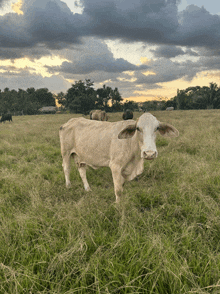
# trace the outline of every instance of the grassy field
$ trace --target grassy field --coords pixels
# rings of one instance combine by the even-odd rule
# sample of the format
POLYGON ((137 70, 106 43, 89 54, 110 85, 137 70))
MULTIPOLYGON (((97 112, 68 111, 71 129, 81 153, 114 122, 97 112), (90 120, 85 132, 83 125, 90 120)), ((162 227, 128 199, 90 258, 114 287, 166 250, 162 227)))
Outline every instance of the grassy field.
MULTIPOLYGON (((159 155, 156 160, 145 163, 145 170, 139 178, 124 185, 124 200, 120 205, 116 205, 110 169, 106 168, 95 170, 89 169, 87 173, 92 192, 85 192, 79 175, 73 163, 71 175, 72 188, 67 190, 65 186, 58 132, 60 125, 76 115, 67 114, 13 117, 13 123, 0 124, 0 293, 21 294, 54 293, 58 294, 85 293, 136 293, 169 294, 196 293, 201 294, 209 293, 216 294, 220 292, 220 110, 206 110, 202 111, 190 111, 156 112, 152 113, 160 120, 172 124, 180 131, 180 137, 172 139, 165 139, 158 134, 157 141, 159 155)), ((121 114, 110 114, 110 121, 121 120, 121 114)), ((135 119, 141 114, 135 113, 135 119)))

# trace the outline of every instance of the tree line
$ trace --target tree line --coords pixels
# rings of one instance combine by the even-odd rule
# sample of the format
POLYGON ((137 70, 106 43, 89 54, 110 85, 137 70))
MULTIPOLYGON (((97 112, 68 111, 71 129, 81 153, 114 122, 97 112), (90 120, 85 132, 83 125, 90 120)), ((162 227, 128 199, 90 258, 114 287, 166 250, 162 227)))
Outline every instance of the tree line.
POLYGON ((26 90, 19 89, 18 91, 14 90, 9 90, 9 88, 5 88, 4 91, 0 91, 0 114, 4 114, 9 113, 20 115, 22 114, 26 114, 30 115, 38 113, 40 108, 44 106, 55 106, 55 100, 53 94, 49 92, 47 88, 43 88, 35 90, 34 88, 29 88, 26 90))
POLYGON ((209 84, 209 87, 205 86, 202 87, 198 86, 193 87, 189 87, 184 90, 177 90, 177 95, 169 100, 167 101, 165 106, 168 107, 173 106, 175 110, 176 109, 184 110, 195 109, 220 109, 220 89, 217 84, 213 82, 209 84))
POLYGON ((19 89, 18 91, 5 88, 4 91, 0 91, 0 114, 8 113, 17 114, 26 114, 30 115, 39 113, 39 108, 46 106, 56 106, 56 100, 59 104, 61 110, 69 111, 75 113, 79 113, 88 114, 93 109, 101 109, 110 112, 124 111, 125 109, 149 111, 154 110, 164 110, 168 107, 174 107, 174 109, 186 110, 189 109, 220 109, 220 89, 216 83, 210 83, 209 87, 205 86, 203 87, 197 86, 193 87, 189 87, 184 90, 177 90, 177 96, 167 100, 162 98, 158 100, 141 102, 127 101, 129 100, 124 101, 117 87, 113 89, 105 85, 95 90, 93 86, 95 84, 88 79, 84 81, 77 81, 68 89, 66 93, 61 92, 56 95, 52 93, 46 88, 41 88, 36 90, 33 88, 29 88, 26 90, 19 89))
POLYGON ((85 82, 78 80, 68 89, 66 93, 61 92, 56 95, 52 93, 46 88, 41 88, 36 90, 33 88, 29 88, 26 90, 19 89, 18 91, 14 90, 9 90, 9 88, 5 88, 4 91, 0 91, 0 114, 10 113, 19 115, 20 114, 26 114, 30 115, 39 113, 39 108, 47 106, 56 106, 56 100, 59 104, 61 110, 67 110, 74 113, 79 113, 88 114, 93 109, 103 109, 109 112, 118 111, 122 111, 123 109, 122 101, 123 99, 120 94, 118 88, 113 89, 110 87, 103 85, 103 87, 96 90, 92 87, 94 83, 89 80, 85 80, 85 82))

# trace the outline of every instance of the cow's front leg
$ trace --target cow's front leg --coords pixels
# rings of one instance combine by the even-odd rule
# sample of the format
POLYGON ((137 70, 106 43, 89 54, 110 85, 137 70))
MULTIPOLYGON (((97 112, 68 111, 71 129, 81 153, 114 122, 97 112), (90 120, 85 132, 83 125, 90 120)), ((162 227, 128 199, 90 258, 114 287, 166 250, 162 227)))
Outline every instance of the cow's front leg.
POLYGON ((65 154, 67 155, 63 156, 63 164, 62 164, 64 172, 66 184, 66 187, 69 188, 71 187, 70 176, 70 156, 69 154, 65 154))
POLYGON ((86 173, 86 164, 81 164, 83 163, 79 164, 78 169, 79 172, 84 185, 84 187, 86 191, 90 191, 91 190, 87 180, 86 173))
POLYGON ((123 188, 124 181, 125 181, 123 176, 121 175, 121 171, 120 167, 116 166, 110 166, 112 173, 113 181, 114 185, 114 189, 116 198, 116 203, 119 203, 120 201, 120 197, 122 196, 123 188))

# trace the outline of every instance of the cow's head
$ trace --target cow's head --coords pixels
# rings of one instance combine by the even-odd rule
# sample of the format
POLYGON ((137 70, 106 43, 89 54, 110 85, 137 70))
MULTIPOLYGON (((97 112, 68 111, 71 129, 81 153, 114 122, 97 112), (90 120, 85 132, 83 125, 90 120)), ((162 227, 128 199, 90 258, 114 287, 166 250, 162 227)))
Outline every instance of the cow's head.
POLYGON ((126 126, 119 134, 118 137, 120 139, 125 139, 132 138, 135 134, 139 144, 141 151, 141 157, 145 159, 150 160, 156 158, 158 154, 155 141, 156 137, 156 130, 163 136, 172 137, 177 137, 179 134, 178 130, 171 125, 164 123, 159 122, 154 116, 149 113, 143 113, 135 124, 126 126))

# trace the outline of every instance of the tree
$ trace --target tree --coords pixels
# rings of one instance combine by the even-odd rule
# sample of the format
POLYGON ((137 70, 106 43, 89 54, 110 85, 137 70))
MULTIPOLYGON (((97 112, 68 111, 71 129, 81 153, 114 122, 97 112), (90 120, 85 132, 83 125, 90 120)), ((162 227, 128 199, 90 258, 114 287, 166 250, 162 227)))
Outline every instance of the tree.
POLYGON ((56 95, 56 97, 57 101, 60 105, 65 106, 65 102, 66 100, 65 95, 62 91, 56 95))
POLYGON ((105 111, 109 110, 109 106, 108 103, 111 98, 111 96, 110 95, 112 90, 111 87, 110 87, 103 85, 103 87, 96 90, 96 108, 100 109, 104 109, 105 111))
POLYGON ((65 96, 65 101, 64 99, 60 100, 65 107, 69 109, 72 112, 78 113, 82 113, 86 114, 91 110, 95 108, 96 93, 93 87, 93 81, 92 83, 89 79, 85 81, 87 82, 83 82, 80 80, 75 82, 70 89, 68 89, 67 93, 65 96))
POLYGON ((123 111, 127 110, 125 109, 129 109, 133 111, 134 111, 138 109, 139 109, 139 107, 138 103, 131 100, 130 101, 126 100, 123 104, 123 111))
POLYGON ((46 88, 40 88, 35 91, 37 100, 40 106, 40 107, 47 106, 55 106, 55 100, 52 93, 46 88))
MULTIPOLYGON (((171 99, 174 103, 175 101, 177 109, 205 109, 220 108, 220 91, 216 83, 210 83, 209 87, 205 86, 203 87, 197 86, 193 87, 189 87, 184 90, 177 90, 177 96, 171 99)), ((170 100, 166 103, 168 105, 170 100)))
POLYGON ((122 98, 118 90, 118 88, 113 89, 115 90, 111 90, 110 96, 111 96, 112 107, 112 111, 121 111, 122 109, 122 105, 121 103, 123 99, 122 98))
POLYGON ((211 84, 210 82, 210 85, 207 97, 207 108, 212 108, 210 109, 214 108, 214 104, 217 99, 216 100, 217 96, 217 94, 216 96, 218 89, 218 88, 217 84, 212 82, 211 84))

